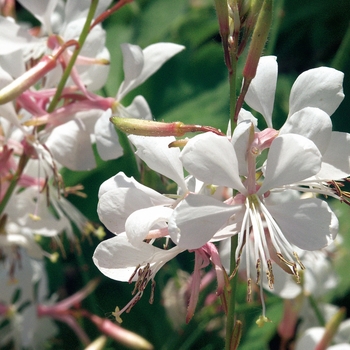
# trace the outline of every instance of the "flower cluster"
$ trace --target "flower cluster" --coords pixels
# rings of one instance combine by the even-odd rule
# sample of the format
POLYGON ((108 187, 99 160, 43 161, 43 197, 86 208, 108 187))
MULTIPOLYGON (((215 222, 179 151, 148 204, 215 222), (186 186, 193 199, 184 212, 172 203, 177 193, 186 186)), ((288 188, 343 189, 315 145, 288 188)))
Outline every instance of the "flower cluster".
POLYGON ((281 350, 296 336, 295 348, 348 349, 350 340, 346 338, 349 327, 344 310, 324 302, 322 296, 335 286, 338 280, 331 263, 341 244, 338 220, 328 198, 350 204, 350 195, 345 186, 350 177, 350 134, 333 130, 331 117, 343 100, 343 73, 333 68, 321 67, 310 69, 299 75, 291 88, 284 124, 278 130, 273 117, 278 74, 277 57, 268 55, 262 56, 272 22, 272 0, 214 0, 230 89, 230 114, 226 133, 212 126, 172 122, 156 121, 145 98, 134 91, 173 57, 185 49, 183 45, 167 42, 152 43, 144 48, 126 42, 121 45, 123 75, 115 96, 107 96, 105 88, 109 75, 110 53, 106 46, 106 32, 101 22, 133 0, 90 0, 17 0, 2 0, 0 6, 0 347, 43 348, 48 340, 59 332, 55 321, 65 323, 88 349, 102 349, 108 337, 131 348, 153 349, 152 343, 118 325, 150 288, 149 302, 153 304, 156 294, 156 274, 167 264, 181 261, 184 256, 191 259, 193 269, 170 271, 162 296, 174 328, 179 329, 194 318, 204 289, 216 283, 215 294, 209 293, 203 302, 220 316, 216 318, 226 330, 225 349, 237 349, 242 332, 242 323, 235 308, 238 297, 260 305, 255 327, 261 327, 272 319, 265 296, 272 294, 283 299, 283 317, 276 331, 281 339, 281 350), (105 161, 114 160, 118 159, 118 173, 104 181, 99 189, 97 213, 100 220, 113 237, 98 242, 91 261, 108 278, 133 284, 132 296, 125 306, 117 306, 112 314, 116 322, 101 317, 81 303, 98 286, 98 280, 91 277, 81 255, 81 242, 86 239, 92 244, 105 235, 104 229, 89 221, 67 198, 73 194, 84 198, 83 186, 77 184, 67 187, 65 173, 92 170, 105 161), (67 296, 50 285, 50 265, 68 256, 67 249, 81 264, 85 286, 67 296), (103 335, 92 342, 89 331, 82 326, 81 319, 86 319, 103 335), (35 27, 16 18, 16 8, 31 14, 35 27), (237 96, 238 61, 245 58, 242 86, 237 96), (243 289, 236 294, 238 281, 243 289))
MULTIPOLYGON (((247 280, 247 298, 251 301, 255 283, 259 285, 263 313, 257 324, 262 324, 266 319, 263 292, 264 286, 273 291, 276 277, 281 269, 295 277, 296 281, 300 283, 300 270, 306 269, 302 257, 305 251, 320 250, 333 242, 338 232, 338 220, 324 198, 317 198, 317 194, 347 201, 346 196, 341 190, 341 182, 350 175, 349 134, 332 131, 331 115, 343 99, 342 87, 343 73, 324 67, 310 70, 300 75, 293 85, 290 96, 290 111, 285 123, 280 130, 273 129, 271 119, 277 76, 276 57, 267 56, 260 59, 256 75, 246 95, 247 104, 262 114, 268 127, 263 130, 258 130, 256 120, 250 112, 243 110, 239 114, 237 126, 232 135, 225 136, 218 133, 206 132, 185 140, 185 145, 181 151, 176 145, 175 137, 128 136, 136 149, 136 153, 150 168, 175 182, 178 189, 175 195, 162 195, 120 172, 100 186, 98 212, 100 219, 110 231, 117 235, 113 238, 99 244, 94 255, 94 263, 108 277, 121 281, 136 281, 135 295, 127 310, 140 298, 148 281, 154 280, 154 275, 166 262, 185 250, 195 253, 194 281, 198 278, 198 268, 207 266, 206 258, 197 263, 197 257, 207 256, 217 271, 218 286, 217 295, 222 293, 225 279, 223 268, 213 242, 220 241, 223 245, 230 243, 229 236, 238 236, 238 242, 235 252, 236 269, 232 272, 231 279, 240 268, 244 269, 247 280), (167 249, 161 249, 156 242, 164 238, 167 249), (190 174, 185 179, 184 170, 190 174)), ((190 299, 197 299, 199 282, 194 282, 190 299)), ((194 307, 190 300, 187 321, 192 316, 194 307)))

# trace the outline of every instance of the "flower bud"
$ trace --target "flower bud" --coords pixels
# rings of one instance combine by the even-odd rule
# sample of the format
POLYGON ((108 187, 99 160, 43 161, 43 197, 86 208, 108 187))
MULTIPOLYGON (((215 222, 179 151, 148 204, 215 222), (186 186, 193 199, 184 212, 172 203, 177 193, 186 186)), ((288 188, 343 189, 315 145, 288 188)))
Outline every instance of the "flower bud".
POLYGON ((39 63, 9 84, 0 91, 0 105, 11 101, 18 97, 21 94, 28 89, 55 67, 57 63, 56 58, 52 56, 45 56, 39 63))

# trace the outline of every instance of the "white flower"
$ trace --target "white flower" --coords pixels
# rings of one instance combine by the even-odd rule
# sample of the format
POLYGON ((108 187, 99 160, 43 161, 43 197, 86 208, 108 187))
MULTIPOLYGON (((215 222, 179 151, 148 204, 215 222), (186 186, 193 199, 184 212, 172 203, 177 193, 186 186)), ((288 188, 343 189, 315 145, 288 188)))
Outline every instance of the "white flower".
MULTIPOLYGON (((121 104, 121 100, 132 90, 141 84, 153 74, 169 59, 185 48, 183 46, 171 43, 158 43, 149 46, 142 50, 138 45, 122 44, 124 68, 124 79, 112 104, 113 111, 109 107, 105 112, 95 109, 78 113, 74 113, 68 118, 68 122, 55 128, 47 139, 46 144, 49 148, 54 156, 60 163, 69 168, 75 170, 83 170, 90 169, 95 167, 95 161, 91 146, 91 141, 96 142, 97 149, 99 154, 103 160, 107 160, 119 158, 123 154, 123 150, 119 142, 119 138, 114 126, 109 120, 113 113, 122 116, 131 116, 135 118, 152 119, 151 111, 145 99, 141 95, 136 96, 130 105, 126 108, 121 104)), ((111 105, 111 101, 106 101, 107 105, 111 105)))
MULTIPOLYGON (((332 123, 330 117, 338 107, 344 98, 342 86, 344 75, 341 71, 326 67, 320 67, 308 70, 299 75, 292 87, 289 102, 289 113, 286 121, 279 131, 280 135, 288 133, 300 134, 312 140, 318 148, 322 155, 322 164, 319 173, 313 178, 322 181, 338 180, 350 176, 350 135, 342 132, 332 132, 332 123)), ((272 128, 272 116, 277 77, 277 67, 276 56, 265 56, 260 59, 256 76, 252 81, 245 98, 246 103, 264 116, 268 127, 272 128)))
MULTIPOLYGON (((231 234, 238 234, 238 246, 235 254, 238 266, 241 258, 242 251, 245 250, 247 276, 248 280, 248 298, 251 292, 250 287, 252 265, 256 266, 258 283, 265 273, 271 289, 274 283, 271 250, 280 262, 292 273, 298 277, 297 265, 303 266, 293 246, 294 245, 304 250, 315 250, 327 246, 334 238, 337 232, 338 221, 326 202, 315 198, 288 201, 275 205, 267 200, 270 192, 310 177, 319 171, 321 163, 321 154, 313 142, 303 136, 295 134, 287 134, 272 137, 272 142, 259 138, 265 134, 256 133, 247 146, 246 157, 247 174, 243 183, 240 177, 237 158, 234 146, 227 138, 210 133, 205 133, 190 139, 184 148, 180 156, 185 168, 194 176, 205 183, 230 187, 240 192, 231 201, 232 207, 244 205, 244 209, 237 218, 239 223, 231 234), (256 157, 261 151, 258 146, 270 145, 262 182, 256 182, 256 157)), ((199 247, 215 235, 216 231, 201 217, 189 226, 185 220, 191 220, 198 208, 205 210, 206 203, 193 205, 189 202, 185 212, 180 212, 181 208, 191 197, 183 200, 174 210, 175 221, 169 223, 169 234, 176 244, 191 249, 199 247)), ((213 205, 207 210, 213 214, 208 220, 221 219, 221 225, 228 225, 216 214, 220 212, 220 206, 213 205)))

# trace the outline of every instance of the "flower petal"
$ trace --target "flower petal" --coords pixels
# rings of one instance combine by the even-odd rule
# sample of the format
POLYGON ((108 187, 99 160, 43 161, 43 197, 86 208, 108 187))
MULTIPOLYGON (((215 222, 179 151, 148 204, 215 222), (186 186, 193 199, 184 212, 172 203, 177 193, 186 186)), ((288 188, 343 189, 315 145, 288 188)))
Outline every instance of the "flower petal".
POLYGON ((321 171, 315 176, 319 179, 332 180, 338 180, 346 178, 350 175, 350 134, 341 132, 332 132, 330 141, 327 149, 322 158, 321 171))
POLYGON ((118 135, 113 124, 109 120, 112 114, 110 109, 106 110, 97 121, 94 128, 94 132, 96 139, 96 144, 98 152, 101 158, 106 161, 112 159, 117 159, 123 155, 123 149, 120 145, 118 135))
MULTIPOLYGON (((130 280, 137 267, 144 267, 148 262, 152 269, 157 268, 154 273, 158 271, 160 267, 180 253, 182 250, 177 247, 167 250, 163 250, 143 242, 137 246, 133 246, 128 240, 124 233, 102 242, 97 247, 93 256, 93 260, 98 269, 106 276, 112 279, 125 282, 130 280)), ((132 280, 136 280, 138 276, 136 275, 132 280)))
POLYGON ((153 170, 175 181, 185 192, 187 188, 184 178, 182 164, 179 159, 180 151, 178 148, 169 148, 168 146, 171 142, 175 141, 175 137, 155 137, 145 136, 129 135, 128 138, 137 148, 136 154, 153 170))
POLYGON ((111 190, 122 188, 136 188, 140 190, 146 194, 152 201, 153 205, 157 205, 164 204, 166 200, 169 205, 173 200, 163 196, 154 190, 137 182, 133 177, 127 177, 123 172, 119 172, 119 173, 105 181, 101 184, 98 195, 99 198, 105 193, 111 190))
POLYGON ((240 210, 240 206, 229 206, 208 196, 189 194, 174 210, 168 224, 169 234, 171 238, 177 245, 186 249, 195 249, 199 248, 208 242, 221 227, 225 225, 227 221, 232 215, 240 210))
POLYGON ((153 74, 168 60, 176 54, 183 50, 185 46, 171 43, 156 43, 147 47, 142 51, 137 45, 123 44, 122 45, 125 79, 120 87, 116 99, 121 100, 126 94, 140 85, 149 77, 153 74))
POLYGON ((246 190, 241 181, 239 175, 237 158, 233 147, 229 140, 225 137, 216 135, 210 132, 198 135, 189 140, 181 153, 180 158, 187 171, 198 179, 208 184, 211 184, 225 186, 236 189, 245 194, 246 190))
POLYGON ((94 169, 96 165, 94 156, 91 145, 90 134, 85 130, 85 126, 77 120, 72 120, 55 128, 50 135, 46 143, 47 146, 50 150, 54 158, 61 164, 69 169, 78 171, 94 169))
POLYGON ((313 142, 303 136, 295 134, 285 134, 277 137, 272 143, 269 152, 266 165, 265 178, 263 183, 257 194, 262 194, 273 188, 279 187, 285 185, 292 184, 310 177, 318 172, 321 166, 321 154, 313 142))
POLYGON ((321 67, 317 68, 314 68, 300 74, 294 83, 291 90, 289 103, 290 107, 289 116, 306 107, 316 107, 321 109, 331 116, 342 101, 344 97, 342 85, 344 76, 344 74, 336 69, 325 67, 321 67))
POLYGON ((332 123, 330 118, 328 114, 322 110, 318 108, 310 107, 305 107, 292 115, 288 118, 286 122, 280 130, 280 135, 288 133, 293 133, 301 135, 313 141, 318 148, 322 155, 326 150, 331 136, 332 130, 332 123))
POLYGON ((125 223, 125 228, 126 234, 131 244, 136 246, 145 239, 151 229, 154 228, 167 227, 166 222, 168 222, 171 215, 172 215, 173 209, 166 207, 159 206, 157 207, 151 207, 143 209, 138 210, 132 213, 128 218, 125 223))
MULTIPOLYGON (((129 106, 125 108, 126 113, 126 117, 130 117, 139 119, 143 119, 152 120, 152 114, 148 104, 144 97, 140 95, 137 95, 129 106)), ((123 116, 123 111, 121 111, 121 115, 123 116)))
POLYGON ((154 191, 157 195, 151 196, 140 189, 136 188, 116 188, 118 189, 111 190, 102 194, 98 203, 97 212, 102 223, 113 233, 119 233, 125 231, 125 223, 130 214, 137 210, 150 207, 156 204, 169 204, 172 200, 161 195, 154 191))
POLYGON ((267 206, 269 211, 279 226, 288 241, 300 248, 306 250, 315 250, 323 248, 334 240, 338 230, 338 220, 325 201, 313 198, 298 200, 289 202, 281 203, 277 205, 267 206))
POLYGON ((260 58, 258 66, 256 75, 252 81, 246 94, 245 101, 249 106, 263 115, 266 121, 268 127, 272 128, 272 114, 277 81, 278 68, 275 56, 265 56, 260 58))

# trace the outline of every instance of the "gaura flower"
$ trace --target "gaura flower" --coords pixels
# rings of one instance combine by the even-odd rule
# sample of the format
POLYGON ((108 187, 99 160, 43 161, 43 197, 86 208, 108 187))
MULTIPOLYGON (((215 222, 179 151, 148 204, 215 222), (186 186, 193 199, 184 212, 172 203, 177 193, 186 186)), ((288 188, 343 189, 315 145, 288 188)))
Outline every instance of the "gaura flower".
MULTIPOLYGON (((295 245, 304 250, 316 250, 324 247, 334 240, 339 223, 327 203, 316 198, 290 201, 272 206, 267 199, 272 191, 281 190, 286 186, 310 177, 318 173, 321 166, 321 155, 315 144, 305 137, 295 134, 286 134, 278 136, 272 131, 257 133, 251 132, 246 141, 246 161, 244 182, 240 177, 239 166, 234 145, 235 134, 231 142, 225 137, 209 133, 198 135, 189 140, 181 153, 180 158, 186 170, 195 177, 207 184, 226 186, 240 192, 227 203, 243 206, 240 216, 236 215, 238 222, 231 234, 238 234, 238 245, 235 254, 238 266, 240 262, 242 251, 245 250, 248 285, 248 299, 251 293, 252 262, 254 262, 257 274, 257 282, 266 274, 268 285, 273 289, 274 279, 272 267, 272 252, 287 269, 299 279, 297 264, 303 269, 303 265, 293 247, 295 245), (265 148, 270 148, 263 173, 263 180, 257 181, 256 173, 257 169, 256 162, 257 155, 265 148)), ((198 209, 207 210, 205 203, 193 205, 188 196, 175 208, 169 226, 169 234, 173 241, 180 246, 193 249, 201 246, 210 239, 215 239, 216 231, 212 231, 206 220, 193 220, 193 215, 198 209)), ((216 207, 211 210, 213 214, 209 220, 217 220, 214 213, 220 209, 216 207)), ((238 131, 246 126, 241 123, 238 131)), ((253 129, 250 125, 246 130, 253 129)), ((263 316, 265 312, 263 304, 263 316)), ((262 283, 260 285, 262 294, 262 283)))

